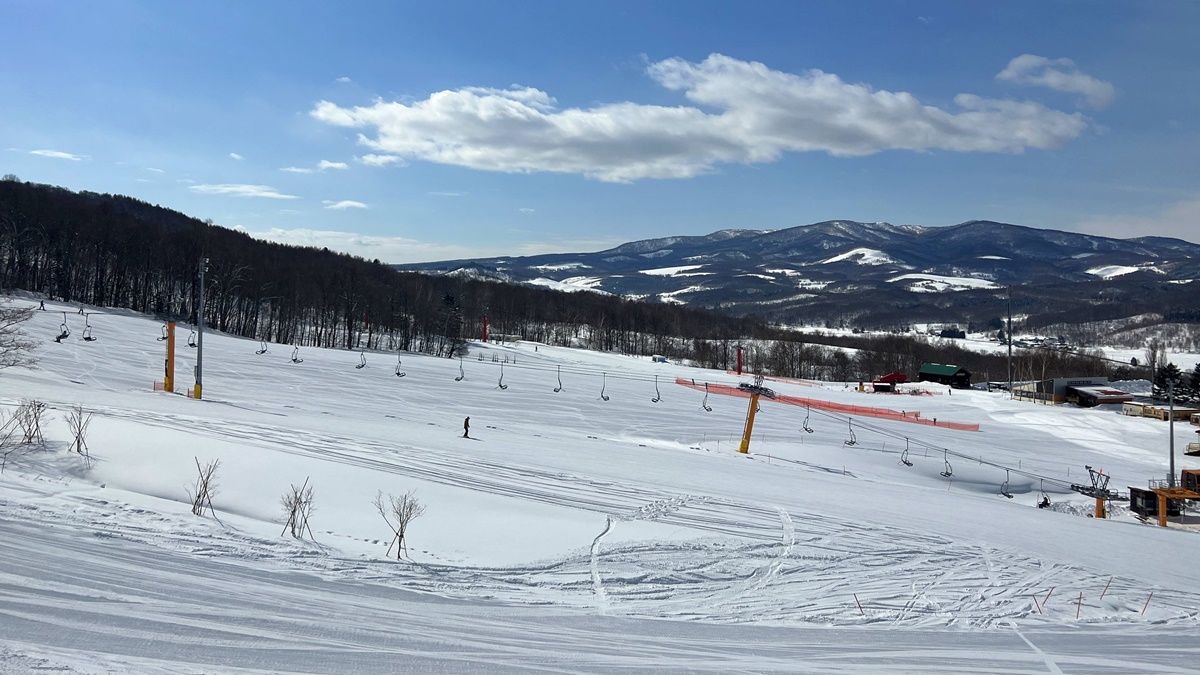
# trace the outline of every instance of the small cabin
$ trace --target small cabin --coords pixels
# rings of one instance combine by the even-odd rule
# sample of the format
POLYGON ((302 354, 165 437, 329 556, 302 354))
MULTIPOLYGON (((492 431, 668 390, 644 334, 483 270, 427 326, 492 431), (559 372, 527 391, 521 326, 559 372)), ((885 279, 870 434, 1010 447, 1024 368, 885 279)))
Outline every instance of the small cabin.
POLYGON ((651 355, 652 362, 659 363, 668 363, 667 357, 660 355, 651 355))
POLYGON ((926 381, 949 385, 954 388, 965 389, 970 388, 971 373, 963 367, 955 365, 931 363, 925 363, 918 372, 918 382, 926 381))
MULTIPOLYGON (((1144 518, 1158 517, 1158 495, 1152 490, 1130 487, 1129 491, 1130 497, 1130 509, 1144 518)), ((1167 516, 1172 517, 1177 517, 1181 515, 1181 500, 1175 499, 1167 499, 1167 516)))
POLYGON ((875 392, 895 392, 897 389, 897 385, 907 383, 909 377, 903 372, 896 371, 884 376, 883 376, 872 382, 872 385, 875 392))

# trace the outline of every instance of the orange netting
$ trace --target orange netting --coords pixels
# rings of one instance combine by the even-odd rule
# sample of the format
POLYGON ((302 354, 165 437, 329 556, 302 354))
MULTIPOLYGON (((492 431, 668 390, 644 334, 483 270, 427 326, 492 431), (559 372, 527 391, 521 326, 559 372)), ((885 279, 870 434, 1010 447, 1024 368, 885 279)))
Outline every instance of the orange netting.
MULTIPOLYGON (((979 431, 979 424, 959 423, 922 418, 919 411, 897 411, 892 409, 841 404, 823 400, 785 395, 779 395, 773 400, 786 404, 858 416, 879 418, 964 431, 979 431)), ((708 383, 707 392, 749 398, 750 394, 730 385, 708 383)), ((699 390, 706 390, 705 385, 681 378, 676 378, 676 384, 699 390)))

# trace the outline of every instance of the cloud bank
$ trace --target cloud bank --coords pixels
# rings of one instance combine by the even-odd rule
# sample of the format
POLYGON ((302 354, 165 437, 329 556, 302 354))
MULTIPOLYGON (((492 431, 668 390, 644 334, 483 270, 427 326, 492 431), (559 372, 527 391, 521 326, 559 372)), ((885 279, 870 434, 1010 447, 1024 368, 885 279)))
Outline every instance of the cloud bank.
MULTIPOLYGON (((956 95, 953 111, 923 104, 911 93, 876 90, 865 84, 848 84, 834 74, 812 69, 797 75, 770 69, 765 65, 713 54, 698 64, 674 57, 648 66, 647 75, 664 88, 679 92, 694 105, 674 107, 623 102, 587 108, 559 109, 550 94, 527 86, 498 89, 472 87, 438 92, 413 103, 378 101, 369 106, 345 107, 323 100, 310 113, 315 119, 334 126, 362 129, 357 142, 370 151, 358 160, 370 166, 400 165, 411 159, 509 173, 547 172, 579 174, 602 181, 625 182, 648 178, 686 178, 706 173, 723 163, 759 163, 775 161, 786 152, 822 152, 841 157, 865 156, 888 150, 1020 153, 1028 148, 1053 149, 1076 139, 1088 126, 1081 113, 1066 113, 1034 102, 990 99, 970 94, 956 95)), ((1028 78, 1055 79, 1028 69, 1028 78)))
POLYGON ((56 159, 62 159, 74 161, 82 161, 83 157, 66 152, 54 150, 43 149, 29 151, 29 154, 56 159))

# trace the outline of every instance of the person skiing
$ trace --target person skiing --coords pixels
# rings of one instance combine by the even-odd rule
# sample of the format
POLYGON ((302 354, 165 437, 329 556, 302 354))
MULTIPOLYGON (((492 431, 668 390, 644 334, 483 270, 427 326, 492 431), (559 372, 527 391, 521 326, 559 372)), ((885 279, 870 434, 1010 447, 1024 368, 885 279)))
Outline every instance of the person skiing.
POLYGON ((468 415, 464 421, 464 431, 463 438, 469 438, 470 417, 468 415))
POLYGON ((46 310, 44 303, 44 300, 41 300, 40 303, 39 310, 44 311, 46 310))

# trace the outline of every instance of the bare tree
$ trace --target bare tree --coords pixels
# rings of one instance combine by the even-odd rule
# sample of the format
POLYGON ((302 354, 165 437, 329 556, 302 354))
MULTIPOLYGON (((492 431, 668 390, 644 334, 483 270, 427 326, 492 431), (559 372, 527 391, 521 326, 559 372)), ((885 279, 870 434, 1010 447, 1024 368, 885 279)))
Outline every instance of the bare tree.
POLYGON ((41 425, 47 406, 44 402, 24 398, 14 413, 15 420, 22 433, 21 443, 25 445, 42 445, 44 441, 41 425))
POLYGON ((290 485, 290 490, 281 497, 281 505, 287 517, 287 521, 281 534, 289 532, 295 538, 302 538, 306 529, 310 538, 315 540, 308 521, 314 510, 313 503, 313 487, 308 484, 309 479, 307 478, 302 486, 290 485))
POLYGON ((217 494, 217 486, 215 475, 220 463, 219 459, 214 460, 202 467, 197 457, 195 461, 198 472, 198 478, 188 490, 188 495, 192 503, 192 512, 196 515, 202 515, 206 507, 215 516, 215 510, 212 504, 212 497, 217 494))
POLYGON ((397 546, 397 560, 401 559, 401 553, 407 553, 405 538, 408 527, 412 520, 420 516, 425 512, 425 508, 415 496, 415 491, 411 490, 398 497, 390 494, 385 501, 382 491, 378 492, 373 504, 393 532, 394 536, 391 540, 385 555, 389 554, 393 545, 397 546))
POLYGON ((16 412, 10 415, 5 413, 6 420, 0 426, 0 472, 2 472, 6 466, 9 455, 21 448, 26 446, 19 444, 15 438, 18 429, 16 412))
POLYGON ((11 299, 0 300, 0 369, 14 366, 27 365, 33 362, 30 352, 36 347, 36 343, 27 337, 20 328, 23 323, 33 316, 34 308, 13 306, 11 299))
POLYGON ((90 455, 86 440, 86 433, 92 417, 92 412, 85 413, 82 405, 77 405, 68 412, 66 419, 72 438, 69 449, 83 456, 86 462, 90 463, 90 455))

